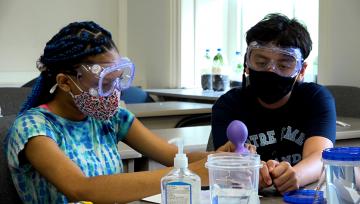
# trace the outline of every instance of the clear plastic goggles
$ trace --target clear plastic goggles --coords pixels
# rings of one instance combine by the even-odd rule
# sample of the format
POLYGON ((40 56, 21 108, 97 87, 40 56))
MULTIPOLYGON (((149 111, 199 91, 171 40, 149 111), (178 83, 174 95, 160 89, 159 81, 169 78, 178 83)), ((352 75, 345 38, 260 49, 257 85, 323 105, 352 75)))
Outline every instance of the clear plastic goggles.
POLYGON ((89 64, 82 64, 78 71, 77 78, 81 85, 86 90, 93 96, 100 96, 105 97, 111 95, 114 90, 116 89, 120 91, 124 89, 129 88, 133 80, 135 67, 133 63, 127 58, 122 58, 115 63, 111 65, 89 64))
POLYGON ((303 62, 302 54, 299 48, 291 48, 293 47, 286 48, 278 47, 274 45, 270 44, 266 45, 261 45, 255 41, 250 43, 247 49, 246 63, 248 67, 256 71, 264 71, 271 70, 281 76, 288 77, 293 77, 298 74, 301 69, 303 62))

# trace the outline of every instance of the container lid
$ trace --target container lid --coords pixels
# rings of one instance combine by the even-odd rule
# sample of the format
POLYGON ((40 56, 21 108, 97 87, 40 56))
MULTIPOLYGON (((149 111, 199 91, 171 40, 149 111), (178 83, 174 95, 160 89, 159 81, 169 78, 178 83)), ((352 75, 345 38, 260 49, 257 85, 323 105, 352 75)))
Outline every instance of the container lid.
POLYGON ((347 161, 360 161, 360 147, 336 147, 334 148, 328 148, 324 150, 322 154, 322 158, 328 160, 347 161))
POLYGON ((304 204, 321 203, 325 203, 325 201, 323 191, 310 190, 300 189, 301 190, 296 190, 285 193, 283 197, 283 201, 287 203, 298 204, 304 204))
POLYGON ((260 157, 258 154, 248 153, 236 153, 224 152, 222 153, 217 153, 208 155, 208 158, 205 167, 215 170, 235 170, 251 168, 260 168, 263 166, 260 162, 260 157))

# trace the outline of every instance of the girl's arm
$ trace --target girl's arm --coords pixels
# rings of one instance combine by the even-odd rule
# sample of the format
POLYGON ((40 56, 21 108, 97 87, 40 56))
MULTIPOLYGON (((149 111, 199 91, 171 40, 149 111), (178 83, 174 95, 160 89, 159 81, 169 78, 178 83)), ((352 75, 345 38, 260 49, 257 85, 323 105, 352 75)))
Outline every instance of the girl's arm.
POLYGON ((174 157, 177 152, 177 146, 170 144, 165 140, 161 138, 152 132, 147 128, 135 117, 131 127, 129 130, 124 142, 134 149, 147 157, 152 159, 166 166, 173 166, 173 161, 174 157))
MULTIPOLYGON (((144 197, 160 193, 160 179, 172 169, 166 168, 154 171, 129 173, 102 176, 86 177, 78 166, 65 155, 53 140, 45 136, 38 136, 30 139, 24 149, 26 157, 35 169, 51 183, 71 201, 91 201, 95 203, 125 203, 131 201, 138 200, 144 197)), ((201 160, 188 166, 200 176, 206 185, 207 179, 207 171, 204 167, 205 160, 201 160)), ((159 155, 154 157, 166 160, 167 156, 163 156, 159 155)), ((161 148, 159 145, 157 148, 161 148)))
MULTIPOLYGON (((150 158, 166 166, 173 166, 173 162, 175 155, 178 151, 176 146, 161 138, 152 132, 142 124, 139 120, 135 118, 131 127, 128 133, 124 142, 136 150, 150 158)), ((200 160, 206 157, 210 153, 204 152, 186 152, 190 162, 192 162, 200 160)), ((196 135, 193 136, 196 137, 196 135)))

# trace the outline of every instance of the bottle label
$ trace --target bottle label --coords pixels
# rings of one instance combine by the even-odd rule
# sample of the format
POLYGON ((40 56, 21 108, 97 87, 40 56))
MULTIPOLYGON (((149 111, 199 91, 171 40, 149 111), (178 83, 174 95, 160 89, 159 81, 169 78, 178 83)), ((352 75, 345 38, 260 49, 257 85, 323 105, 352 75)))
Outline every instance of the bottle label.
POLYGON ((165 194, 166 196, 165 201, 166 199, 166 204, 181 204, 192 204, 192 197, 191 186, 189 183, 181 182, 170 182, 166 184, 166 190, 165 194))

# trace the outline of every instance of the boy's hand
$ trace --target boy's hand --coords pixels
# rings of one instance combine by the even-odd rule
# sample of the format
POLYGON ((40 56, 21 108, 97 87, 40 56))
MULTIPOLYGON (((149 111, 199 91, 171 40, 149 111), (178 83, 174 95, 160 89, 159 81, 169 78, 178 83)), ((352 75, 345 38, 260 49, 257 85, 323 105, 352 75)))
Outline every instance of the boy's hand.
POLYGON ((300 182, 296 172, 294 168, 287 162, 283 161, 277 165, 270 171, 269 171, 273 181, 273 183, 277 190, 282 194, 283 194, 289 191, 299 189, 300 185, 300 182))
POLYGON ((259 183, 259 187, 260 189, 269 187, 274 184, 272 178, 271 173, 275 167, 279 164, 279 162, 275 160, 270 160, 266 162, 265 161, 261 161, 263 165, 261 169, 260 170, 259 183))

